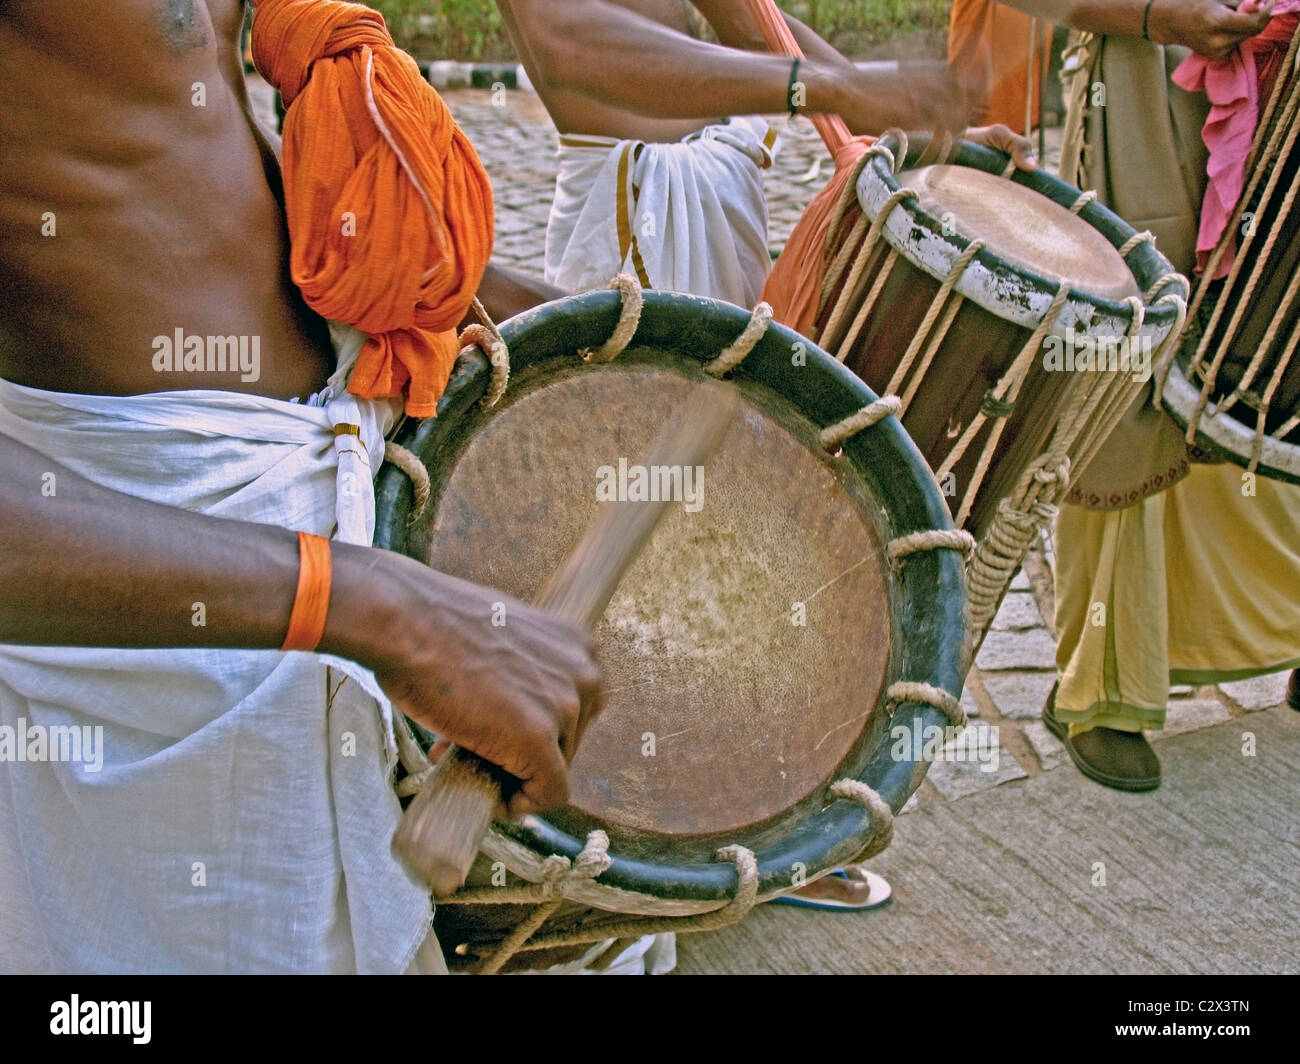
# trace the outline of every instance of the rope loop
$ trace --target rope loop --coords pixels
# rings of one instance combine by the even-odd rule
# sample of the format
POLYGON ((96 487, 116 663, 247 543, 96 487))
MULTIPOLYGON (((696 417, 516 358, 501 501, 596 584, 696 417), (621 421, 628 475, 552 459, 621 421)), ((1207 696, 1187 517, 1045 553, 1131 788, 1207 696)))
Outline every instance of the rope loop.
POLYGON ((767 302, 760 302, 755 306, 749 321, 740 335, 714 359, 704 365, 704 371, 715 378, 721 378, 737 366, 748 356, 773 322, 773 310, 767 302))
POLYGON ((864 407, 838 422, 823 429, 819 435, 819 441, 825 450, 832 453, 846 440, 892 415, 897 416, 901 408, 901 400, 896 396, 886 396, 864 407))
POLYGON ((961 727, 967 723, 966 713, 959 700, 947 691, 928 683, 916 681, 899 681, 890 685, 886 692, 887 701, 886 708, 890 716, 902 703, 915 703, 927 705, 939 710, 946 715, 954 726, 961 727))
POLYGON ((595 363, 608 363, 618 356, 630 343, 639 325, 644 300, 641 287, 635 278, 627 274, 618 274, 610 283, 608 287, 619 292, 622 302, 619 320, 609 339, 598 350, 585 349, 579 352, 585 360, 595 363))
POLYGON ((892 809, 879 793, 860 780, 845 777, 831 785, 829 793, 838 799, 853 801, 867 810, 871 817, 872 833, 854 861, 865 860, 882 852, 891 844, 894 830, 894 818, 892 809))
POLYGON ((385 460, 393 464, 407 476, 412 485, 413 499, 411 510, 407 520, 407 526, 415 525, 423 516, 429 504, 431 496, 431 483, 428 471, 422 462, 413 452, 390 440, 385 442, 385 460))
POLYGON ((886 546, 886 554, 892 568, 896 571, 901 568, 902 559, 917 553, 940 549, 956 550, 961 552, 965 558, 969 559, 975 548, 976 542, 971 533, 958 529, 925 530, 905 535, 891 540, 886 546))

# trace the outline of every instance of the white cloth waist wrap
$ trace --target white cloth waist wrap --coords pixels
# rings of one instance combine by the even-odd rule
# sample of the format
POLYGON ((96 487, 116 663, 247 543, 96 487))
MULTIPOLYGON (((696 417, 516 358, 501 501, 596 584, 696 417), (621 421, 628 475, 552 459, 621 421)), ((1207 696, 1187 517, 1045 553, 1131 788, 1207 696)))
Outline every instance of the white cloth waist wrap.
MULTIPOLYGON (((102 764, 0 761, 0 969, 27 972, 404 972, 430 931, 431 899, 399 867, 389 850, 400 809, 390 783, 395 761, 392 709, 367 670, 327 656, 271 651, 73 649, 0 646, 0 727, 102 726, 102 764)), ((265 523, 369 545, 374 525, 373 481, 398 404, 359 400, 343 384, 364 337, 352 330, 335 329, 340 365, 324 391, 304 405, 221 391, 186 391, 115 398, 46 392, 0 382, 0 431, 97 483, 128 494, 214 516, 265 523), (338 424, 357 425, 361 434, 334 433, 338 424)), ((205 625, 219 627, 224 619, 208 610, 205 625)))
POLYGON ((749 308, 756 302, 772 265, 767 245, 768 215, 761 172, 770 166, 779 147, 776 133, 759 117, 740 117, 709 126, 676 143, 652 143, 595 136, 560 136, 556 190, 546 233, 545 276, 548 282, 575 293, 605 286, 619 272, 633 273, 644 287, 715 297, 749 308))

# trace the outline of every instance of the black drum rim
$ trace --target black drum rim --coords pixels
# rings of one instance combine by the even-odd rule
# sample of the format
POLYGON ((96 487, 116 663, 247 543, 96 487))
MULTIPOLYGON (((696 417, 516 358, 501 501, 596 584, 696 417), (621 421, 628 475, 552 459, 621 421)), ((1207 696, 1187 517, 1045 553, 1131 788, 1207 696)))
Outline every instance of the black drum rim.
MULTIPOLYGON (((889 579, 898 584, 904 614, 892 621, 915 638, 891 652, 888 682, 902 679, 927 683, 957 696, 964 681, 965 598, 962 556, 951 549, 910 555, 889 579)), ((810 341, 775 323, 732 375, 767 386, 819 424, 830 425, 878 399, 872 389, 810 341), (801 344, 806 364, 794 370, 789 354, 801 344)), ((894 537, 925 530, 953 528, 946 506, 927 464, 896 418, 891 417, 844 442, 841 457, 894 489, 881 497, 894 537)), ((855 858, 880 828, 863 805, 828 796, 826 806, 803 822, 801 830, 757 852, 760 898, 790 890, 792 868, 802 864, 809 878, 855 858)), ((597 291, 544 304, 501 324, 516 369, 602 343, 613 333, 622 305, 617 291, 597 291)), ((706 361, 735 339, 750 320, 750 313, 723 301, 647 290, 634 344, 661 346, 706 361), (684 334, 680 322, 693 323, 684 334)), ((597 880, 601 887, 673 901, 704 903, 726 902, 736 894, 738 876, 732 863, 647 862, 613 852, 611 866, 597 880)), ((405 422, 395 440, 430 466, 455 424, 483 396, 491 373, 488 359, 473 351, 460 360, 433 419, 405 422)), ((386 463, 376 479, 376 547, 405 552, 412 492, 406 476, 386 463)), ((858 777, 898 812, 923 779, 929 763, 892 758, 887 730, 858 777)), ((504 836, 542 857, 557 853, 573 860, 586 843, 537 817, 494 825, 504 836)), ((907 701, 894 709, 897 717, 942 727, 952 723, 938 707, 907 701)))

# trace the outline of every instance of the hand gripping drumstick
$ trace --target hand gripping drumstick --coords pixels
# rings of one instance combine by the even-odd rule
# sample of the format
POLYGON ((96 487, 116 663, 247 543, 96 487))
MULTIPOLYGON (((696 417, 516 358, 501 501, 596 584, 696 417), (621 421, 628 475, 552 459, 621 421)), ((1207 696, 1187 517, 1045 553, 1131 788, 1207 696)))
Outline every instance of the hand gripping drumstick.
MULTIPOLYGON (((502 787, 514 779, 500 768, 471 752, 453 746, 448 749, 403 816, 393 840, 394 851, 420 880, 431 886, 436 895, 450 894, 462 885, 502 798, 502 787)), ((672 500, 622 502, 602 507, 576 547, 552 577, 535 603, 539 608, 590 629, 598 622, 622 577, 643 548, 672 500)), ((663 432, 647 465, 688 467, 702 464, 719 445, 738 406, 734 387, 705 381, 663 432)))

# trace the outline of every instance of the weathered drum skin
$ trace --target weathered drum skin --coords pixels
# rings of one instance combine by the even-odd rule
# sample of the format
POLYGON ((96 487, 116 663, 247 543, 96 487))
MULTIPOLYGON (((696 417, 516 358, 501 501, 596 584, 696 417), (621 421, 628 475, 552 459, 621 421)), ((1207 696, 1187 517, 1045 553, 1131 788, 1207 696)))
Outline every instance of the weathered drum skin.
MULTIPOLYGON (((929 142, 915 138, 909 150, 891 135, 878 142, 890 152, 907 151, 898 174, 884 155, 868 159, 857 181, 858 200, 868 222, 904 187, 918 193, 894 205, 848 299, 855 310, 867 300, 891 254, 895 260, 856 336, 845 344, 853 314, 830 321, 846 280, 843 274, 824 300, 811 335, 877 391, 886 391, 950 270, 975 238, 983 242, 952 288, 963 300, 918 386, 905 400, 902 422, 933 469, 939 470, 957 439, 986 404, 986 398, 1033 335, 1064 279, 1071 289, 1048 335, 1064 339, 1069 334, 1119 338, 1129 333, 1134 309, 1123 300, 1131 296, 1145 303, 1138 340, 1156 351, 1176 322, 1173 305, 1152 301, 1150 288, 1174 269, 1149 243, 1137 244, 1124 259, 1118 251, 1136 232, 1108 209, 1089 201, 1074 215, 1081 191, 1041 171, 1004 176, 1007 156, 969 143, 960 143, 949 165, 916 168, 929 142)), ((963 526, 980 537, 1030 461, 1043 453, 1060 416, 1082 384, 1076 372, 1048 372, 1038 357, 1026 376, 963 526)), ((952 470, 957 496, 972 482, 981 446, 995 423, 991 420, 952 470)))
MULTIPOLYGON (((762 897, 789 890, 793 871, 811 877, 857 856, 871 834, 871 817, 861 805, 827 796, 828 785, 845 777, 863 780, 897 811, 922 780, 927 765, 892 756, 884 691, 897 680, 919 681, 959 694, 962 685, 963 597, 960 554, 949 549, 919 552, 890 567, 884 545, 903 534, 952 527, 944 504, 919 453, 892 417, 853 436, 831 455, 818 443, 818 431, 875 401, 867 386, 809 342, 775 325, 729 377, 743 394, 743 411, 704 470, 702 503, 695 511, 676 505, 622 584, 593 635, 609 692, 606 711, 589 729, 571 770, 572 804, 548 815, 495 825, 503 853, 576 856, 592 827, 608 832, 613 863, 579 902, 617 911, 677 914, 707 911, 735 893, 736 869, 715 857, 719 845, 738 843, 756 852, 762 897)), ((433 419, 405 425, 398 441, 418 455, 432 474, 433 499, 420 523, 408 527, 412 491, 405 476, 387 465, 378 479, 377 544, 530 601, 577 540, 596 510, 599 469, 643 461, 666 416, 705 376, 701 367, 740 334, 750 315, 726 303, 648 291, 633 344, 610 364, 584 363, 577 352, 602 345, 620 317, 617 292, 596 292, 539 307, 502 325, 512 363, 511 387, 495 409, 478 405, 489 376, 485 357, 464 356, 433 419)), ((944 726, 949 720, 935 707, 904 702, 892 718, 944 726)))

